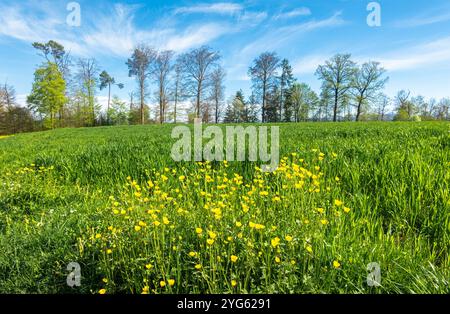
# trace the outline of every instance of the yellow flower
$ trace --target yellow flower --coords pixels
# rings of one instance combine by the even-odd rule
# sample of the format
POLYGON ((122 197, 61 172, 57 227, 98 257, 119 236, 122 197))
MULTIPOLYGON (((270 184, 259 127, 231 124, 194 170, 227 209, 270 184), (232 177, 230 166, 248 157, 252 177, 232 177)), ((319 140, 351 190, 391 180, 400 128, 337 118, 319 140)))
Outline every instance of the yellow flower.
POLYGON ((139 232, 141 229, 141 227, 139 226, 135 226, 134 228, 136 232, 139 232))
POLYGON ((148 226, 147 225, 145 222, 141 221, 139 221, 138 225, 142 227, 148 226))
POLYGON ((149 294, 149 286, 145 286, 142 290, 141 294, 149 294))
POLYGON ((166 282, 164 281, 160 281, 160 285, 161 287, 165 287, 166 286, 166 282))
POLYGON ((99 292, 99 294, 104 294, 108 291, 105 289, 100 289, 99 292))
POLYGON ((153 266, 152 264, 147 264, 145 265, 146 269, 150 269, 154 267, 153 266))
POLYGON ((100 234, 96 234, 95 237, 97 239, 101 238, 102 235, 100 234))
POLYGON ((238 221, 234 224, 236 224, 236 227, 240 228, 242 225, 242 223, 238 221))
POLYGON ((112 254, 112 250, 111 249, 107 249, 106 252, 108 254, 112 254))
POLYGON ((271 240, 271 244, 273 248, 275 248, 279 245, 280 241, 280 238, 276 237, 275 238, 271 240))
POLYGON ((317 208, 316 210, 321 214, 323 214, 325 212, 324 208, 317 208))
POLYGON ((343 209, 345 213, 351 212, 350 211, 351 209, 347 207, 344 206, 343 209))
POLYGON ((336 183, 337 182, 341 181, 340 180, 340 179, 337 175, 335 178, 336 183))
POLYGON ((293 237, 289 235, 286 235, 285 240, 289 242, 291 242, 293 239, 293 237))
POLYGON ((314 252, 313 251, 312 246, 311 245, 307 245, 306 248, 306 250, 310 253, 314 252))
POLYGON ((208 245, 212 245, 214 243, 214 239, 207 239, 207 243, 208 245))
POLYGON ((169 286, 173 286, 175 284, 175 280, 173 279, 169 279, 168 282, 169 286))
POLYGON ((343 204, 343 202, 337 199, 334 201, 334 204, 337 206, 342 206, 343 204))
POLYGON ((168 218, 167 217, 163 217, 163 223, 166 225, 168 225, 170 222, 168 218))
POLYGON ((200 270, 202 267, 202 265, 198 264, 196 264, 195 267, 195 269, 200 270))
POLYGON ((334 260, 333 263, 333 267, 337 269, 342 265, 338 262, 340 261, 334 260))
POLYGON ((230 258, 231 262, 235 263, 238 259, 238 257, 234 255, 233 254, 230 258))
POLYGON ((217 234, 211 231, 208 232, 210 238, 214 240, 217 236, 217 234))
POLYGON ((196 233, 198 234, 202 234, 203 231, 202 228, 196 228, 196 233))
POLYGON ((327 219, 323 219, 321 220, 320 221, 322 225, 327 225, 329 223, 327 219))
POLYGON ((104 283, 108 283, 108 279, 107 278, 103 278, 102 280, 104 283))
POLYGON ((192 257, 198 256, 197 255, 197 253, 192 251, 190 253, 189 251, 189 256, 192 257))
POLYGON ((181 181, 184 181, 185 180, 185 176, 183 175, 179 177, 180 182, 181 181))
POLYGON ((161 223, 158 221, 156 219, 153 223, 153 226, 154 224, 157 228, 161 223))
POLYGON ((282 262, 281 261, 281 260, 277 255, 275 258, 275 262, 278 263, 282 262))
POLYGON ((237 285, 237 281, 236 280, 232 280, 231 283, 232 287, 235 287, 237 285))

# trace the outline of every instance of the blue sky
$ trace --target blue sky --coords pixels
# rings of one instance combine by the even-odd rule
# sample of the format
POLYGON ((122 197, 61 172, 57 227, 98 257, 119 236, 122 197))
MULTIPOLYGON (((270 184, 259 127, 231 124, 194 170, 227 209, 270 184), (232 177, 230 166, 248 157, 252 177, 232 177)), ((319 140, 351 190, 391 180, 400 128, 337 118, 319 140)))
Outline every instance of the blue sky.
MULTIPOLYGON (((30 91, 34 69, 42 60, 31 46, 32 41, 46 42, 51 39, 61 42, 74 57, 95 57, 103 69, 125 84, 125 89, 113 91, 125 100, 127 94, 136 87, 134 80, 128 77, 125 62, 135 44, 143 41, 157 48, 173 50, 180 53, 202 45, 208 45, 221 52, 223 65, 227 71, 226 92, 228 97, 240 88, 248 95, 251 85, 247 73, 248 68, 254 58, 264 51, 276 51, 280 57, 287 57, 293 66, 297 79, 309 84, 318 91, 321 83, 313 76, 317 66, 336 53, 351 53, 355 61, 362 62, 371 60, 380 61, 387 70, 390 80, 384 91, 391 97, 400 89, 410 89, 413 94, 439 98, 450 96, 450 0, 377 0, 381 7, 381 27, 369 27, 366 21, 368 0, 319 0, 211 1, 78 1, 81 8, 81 27, 73 27, 66 24, 68 1, 0 0, 0 82, 6 81, 15 86, 21 102, 30 91)), ((106 92, 98 92, 100 102, 104 101, 106 92)))

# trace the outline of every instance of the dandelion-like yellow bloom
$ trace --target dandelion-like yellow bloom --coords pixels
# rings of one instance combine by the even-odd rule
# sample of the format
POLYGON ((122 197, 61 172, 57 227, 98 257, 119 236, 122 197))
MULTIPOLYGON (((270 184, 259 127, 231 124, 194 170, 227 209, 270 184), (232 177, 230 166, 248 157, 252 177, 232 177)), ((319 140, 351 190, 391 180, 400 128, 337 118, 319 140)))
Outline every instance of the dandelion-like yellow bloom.
POLYGON ((279 237, 275 237, 275 238, 271 240, 271 244, 273 248, 275 248, 279 245, 280 241, 280 238, 279 237))
POLYGON ((278 263, 282 262, 281 261, 281 260, 277 255, 275 258, 275 262, 278 263))
POLYGON ((170 224, 170 222, 168 218, 167 217, 163 217, 163 223, 166 225, 170 224))
POLYGON ((289 235, 287 235, 286 234, 285 239, 287 242, 291 242, 293 239, 293 237, 289 235))
POLYGON ((236 227, 240 228, 242 225, 242 223, 238 221, 235 223, 236 227))
POLYGON ((107 249, 106 252, 108 254, 112 254, 112 250, 111 249, 107 249))
POLYGON ((231 284, 233 288, 234 287, 237 285, 237 281, 235 280, 231 280, 231 284))
POLYGON ((344 212, 346 213, 350 212, 351 209, 347 207, 343 207, 344 212))
POLYGON ((190 253, 189 251, 189 256, 192 257, 196 257, 197 255, 197 253, 192 251, 190 253))
POLYGON ((141 294, 149 294, 149 286, 144 286, 142 290, 141 294))
POLYGON ((334 204, 337 206, 342 206, 343 204, 343 202, 337 199, 334 201, 334 204))
POLYGON ((307 252, 312 253, 313 251, 312 246, 311 245, 307 245, 306 248, 307 252))
POLYGON ((231 262, 235 263, 238 259, 238 256, 232 255, 230 258, 231 262))
POLYGON ((196 264, 195 267, 195 269, 200 270, 202 267, 202 265, 200 264, 196 264))
POLYGON ((135 226, 134 228, 136 232, 139 232, 141 230, 141 226, 135 226))
POLYGON ((213 231, 209 231, 208 234, 210 238, 214 240, 217 236, 218 235, 214 232, 213 231))
POLYGON ((106 294, 107 290, 105 289, 100 289, 98 293, 101 294, 106 294))
POLYGON ((175 284, 175 280, 173 279, 169 279, 168 282, 169 286, 173 286, 175 284))
POLYGON ((202 234, 203 231, 202 228, 196 228, 195 230, 197 234, 202 234))
POLYGON ((166 286, 166 282, 164 281, 160 281, 160 287, 165 287, 166 286))
POLYGON ((209 245, 213 245, 215 241, 214 239, 207 239, 207 244, 209 245))
POLYGON ((145 267, 146 269, 150 269, 154 267, 153 266, 152 264, 146 264, 145 267))
POLYGON ((333 267, 337 269, 340 268, 341 265, 338 260, 334 260, 333 263, 333 267))
POLYGON ((330 222, 326 219, 322 219, 321 221, 320 219, 320 223, 323 225, 326 225, 330 222))

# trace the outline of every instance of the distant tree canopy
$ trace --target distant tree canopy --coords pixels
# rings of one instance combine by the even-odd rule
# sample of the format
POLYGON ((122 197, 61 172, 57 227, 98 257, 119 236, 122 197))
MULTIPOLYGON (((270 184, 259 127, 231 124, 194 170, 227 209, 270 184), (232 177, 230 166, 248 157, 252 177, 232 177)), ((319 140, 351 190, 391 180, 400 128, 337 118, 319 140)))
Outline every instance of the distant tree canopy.
POLYGON ((144 43, 137 45, 125 63, 128 69, 128 76, 136 79, 136 90, 128 90, 129 100, 124 100, 113 94, 114 88, 123 89, 124 85, 105 69, 101 71, 97 60, 90 58, 72 58, 61 43, 51 40, 45 43, 36 42, 32 44, 44 61, 36 68, 31 92, 27 98, 28 107, 18 104, 13 86, 6 83, 0 86, 0 134, 6 134, 60 127, 74 127, 103 125, 161 123, 191 121, 199 117, 205 122, 214 123, 337 121, 393 120, 399 121, 450 120, 450 98, 428 99, 405 90, 399 91, 395 97, 389 98, 382 92, 389 79, 380 63, 373 61, 357 64, 349 54, 336 54, 316 68, 315 75, 321 82, 320 93, 316 93, 310 86, 294 76, 299 69, 294 69, 288 59, 279 57, 276 52, 263 52, 252 61, 247 72, 252 84, 251 93, 247 99, 241 89, 225 102, 225 86, 226 70, 221 63, 222 58, 219 52, 207 46, 192 49, 179 55, 172 51, 158 50, 144 43), (102 106, 97 95, 106 89, 107 100, 102 106))

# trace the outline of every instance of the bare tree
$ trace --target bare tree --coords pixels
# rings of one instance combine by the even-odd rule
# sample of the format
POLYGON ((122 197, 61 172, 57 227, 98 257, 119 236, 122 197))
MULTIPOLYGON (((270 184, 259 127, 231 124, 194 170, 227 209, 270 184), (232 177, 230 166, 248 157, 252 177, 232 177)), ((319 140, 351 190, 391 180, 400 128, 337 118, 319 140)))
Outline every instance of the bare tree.
POLYGON ((342 105, 348 96, 348 92, 351 86, 355 72, 355 63, 350 60, 351 56, 350 54, 337 54, 325 63, 325 65, 320 65, 316 71, 316 75, 323 81, 322 88, 324 90, 328 90, 334 102, 333 117, 333 121, 337 121, 337 115, 340 105, 342 105))
POLYGON ((387 95, 383 94, 379 94, 377 97, 378 111, 378 120, 383 121, 385 118, 387 107, 388 107, 390 103, 390 99, 387 95))
POLYGON ((96 118, 95 107, 95 92, 98 81, 99 69, 98 65, 95 59, 79 59, 77 63, 78 67, 78 71, 76 75, 80 86, 80 90, 82 91, 84 96, 87 101, 87 105, 89 109, 91 124, 95 125, 96 118))
POLYGON ((214 104, 215 116, 215 123, 217 124, 219 120, 220 112, 222 103, 224 98, 224 94, 225 86, 224 87, 225 72, 223 68, 219 66, 212 73, 211 77, 212 83, 211 98, 214 104))
POLYGON ((368 105, 370 101, 373 101, 381 89, 383 89, 385 85, 389 78, 383 78, 383 76, 386 72, 384 68, 380 67, 380 63, 376 62, 369 62, 364 64, 356 70, 352 83, 354 91, 354 95, 356 102, 357 113, 356 114, 356 121, 359 121, 363 109, 363 105, 368 105))
POLYGON ((193 50, 180 56, 180 61, 182 65, 186 88, 195 96, 195 113, 196 117, 201 117, 201 104, 203 99, 204 91, 209 87, 211 80, 211 74, 221 57, 219 53, 206 46, 201 47, 193 50))
POLYGON ((161 124, 165 122, 165 118, 168 101, 168 86, 169 76, 172 69, 172 59, 174 55, 174 51, 162 51, 157 54, 153 67, 152 73, 154 77, 154 79, 158 86, 158 96, 160 116, 160 122, 161 124))
POLYGON ((140 43, 135 49, 131 57, 126 63, 128 67, 129 71, 129 77, 136 77, 139 85, 140 97, 140 116, 141 124, 145 124, 144 108, 145 104, 146 86, 146 82, 151 73, 150 72, 151 66, 154 62, 158 53, 152 48, 140 43))
POLYGON ((280 61, 278 57, 275 52, 265 52, 253 61, 253 65, 249 68, 248 75, 252 78, 254 93, 261 96, 262 102, 261 108, 262 110, 262 122, 266 122, 266 111, 268 95, 268 91, 276 84, 277 75, 277 69, 278 71, 280 61))
POLYGON ((183 97, 183 89, 184 91, 182 79, 183 79, 183 72, 182 65, 180 59, 178 59, 174 67, 174 84, 172 94, 173 92, 174 108, 174 123, 177 123, 177 111, 178 103, 183 97))

